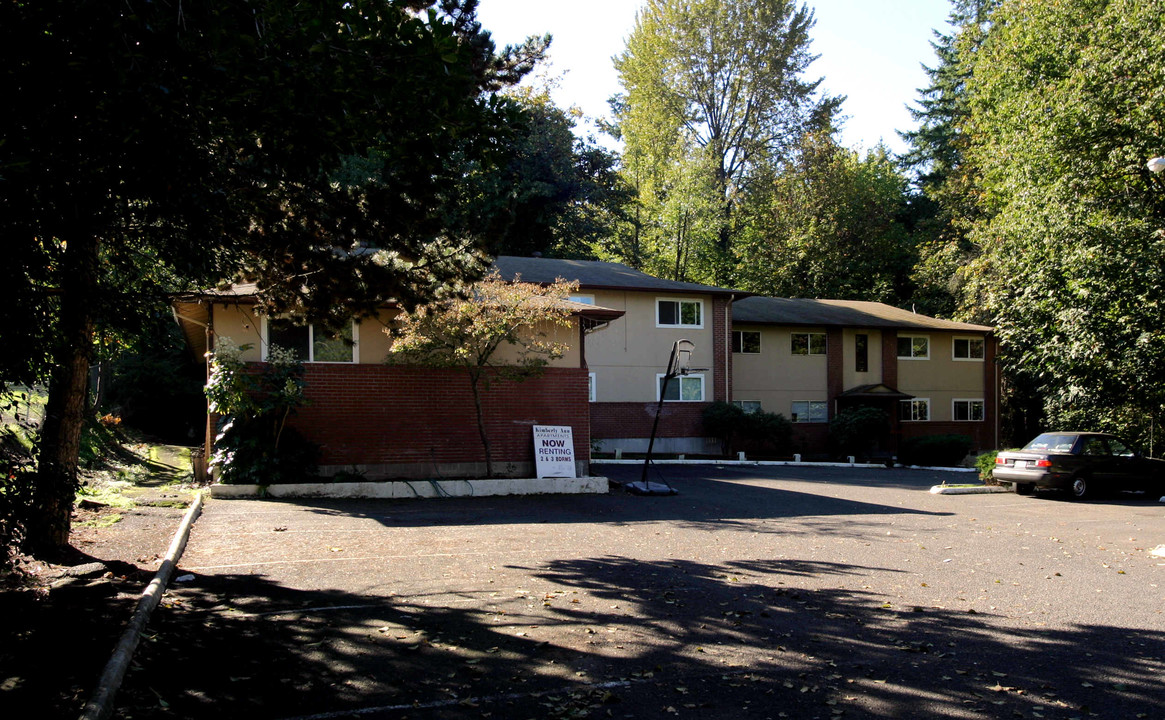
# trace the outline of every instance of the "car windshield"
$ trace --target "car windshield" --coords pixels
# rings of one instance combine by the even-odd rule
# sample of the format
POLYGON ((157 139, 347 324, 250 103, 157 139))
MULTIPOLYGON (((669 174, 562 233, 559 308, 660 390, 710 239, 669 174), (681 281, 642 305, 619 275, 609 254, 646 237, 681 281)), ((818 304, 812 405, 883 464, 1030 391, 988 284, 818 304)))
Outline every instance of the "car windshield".
POLYGON ((1026 445, 1023 449, 1025 451, 1059 453, 1066 453, 1070 452, 1077 438, 1075 435, 1051 434, 1041 434, 1026 445))

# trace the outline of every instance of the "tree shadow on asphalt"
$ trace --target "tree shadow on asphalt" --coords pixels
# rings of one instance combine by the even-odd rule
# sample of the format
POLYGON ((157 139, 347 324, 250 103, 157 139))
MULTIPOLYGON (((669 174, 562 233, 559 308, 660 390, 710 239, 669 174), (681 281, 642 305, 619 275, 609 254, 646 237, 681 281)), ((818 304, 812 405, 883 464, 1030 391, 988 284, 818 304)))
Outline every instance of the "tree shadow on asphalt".
POLYGON ((254 718, 705 717, 859 717, 1153 717, 1160 713, 1165 634, 1098 625, 1017 628, 1007 618, 929 607, 900 607, 869 591, 827 586, 888 569, 804 560, 730 562, 644 561, 613 556, 508 567, 522 576, 522 588, 453 586, 448 593, 378 596, 328 590, 295 590, 252 575, 201 576, 195 585, 171 592, 152 622, 117 703, 124 718, 254 718))

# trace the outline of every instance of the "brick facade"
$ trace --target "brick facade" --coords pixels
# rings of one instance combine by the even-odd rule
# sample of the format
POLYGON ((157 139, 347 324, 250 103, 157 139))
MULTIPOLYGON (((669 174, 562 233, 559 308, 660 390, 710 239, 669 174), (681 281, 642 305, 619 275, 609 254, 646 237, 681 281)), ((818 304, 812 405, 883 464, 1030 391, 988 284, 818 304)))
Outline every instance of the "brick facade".
POLYGON ((720 296, 713 298, 712 304, 713 322, 713 367, 711 375, 713 384, 711 400, 727 402, 731 399, 731 344, 732 340, 730 316, 731 308, 729 299, 720 296))
MULTIPOLYGON (((596 438, 646 438, 650 436, 657 406, 655 402, 605 402, 591 404, 590 415, 592 432, 596 438)), ((664 402, 657 432, 657 437, 699 437, 704 435, 702 417, 703 410, 707 407, 708 403, 694 403, 664 402)))
MULTIPOLYGON (((299 410, 289 423, 322 449, 321 469, 324 473, 355 467, 372 479, 383 477, 432 477, 442 475, 484 475, 484 453, 478 431, 471 389, 465 370, 383 366, 379 365, 307 364, 305 394, 310 404, 299 410)), ((572 426, 576 458, 585 470, 589 463, 590 420, 587 371, 577 368, 548 368, 540 376, 519 382, 493 377, 482 388, 482 400, 495 474, 509 476, 533 475, 533 424, 572 426)))

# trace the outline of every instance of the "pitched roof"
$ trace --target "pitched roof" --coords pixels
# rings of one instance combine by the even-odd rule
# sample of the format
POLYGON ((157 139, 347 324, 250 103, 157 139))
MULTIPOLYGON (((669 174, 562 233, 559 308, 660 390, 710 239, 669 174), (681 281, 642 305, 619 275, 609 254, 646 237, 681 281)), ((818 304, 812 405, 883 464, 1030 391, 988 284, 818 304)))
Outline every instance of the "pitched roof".
POLYGON ((499 256, 494 264, 505 279, 512 280, 518 275, 522 281, 542 284, 552 283, 559 278, 578 281, 581 288, 597 289, 637 290, 745 296, 750 294, 740 291, 695 283, 675 281, 654 277, 625 265, 611 262, 510 256, 499 256))
POLYGON ((794 299, 754 296, 735 301, 732 306, 733 324, 765 324, 811 326, 838 326, 895 329, 940 330, 974 332, 992 332, 992 327, 939 319, 919 314, 877 302, 836 300, 794 299))

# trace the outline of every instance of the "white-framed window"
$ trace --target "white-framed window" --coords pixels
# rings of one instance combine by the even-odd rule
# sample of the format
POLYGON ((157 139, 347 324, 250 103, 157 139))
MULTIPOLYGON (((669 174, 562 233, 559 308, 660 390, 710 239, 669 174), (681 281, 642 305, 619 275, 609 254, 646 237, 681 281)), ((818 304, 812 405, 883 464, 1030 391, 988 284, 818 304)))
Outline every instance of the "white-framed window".
POLYGON ((930 417, 929 409, 930 403, 929 399, 923 398, 916 398, 908 400, 901 400, 899 404, 899 420, 905 422, 916 422, 929 421, 930 417))
POLYGON ((568 299, 572 301, 585 304, 594 305, 595 303, 595 296, 592 294, 569 294, 568 299))
POLYGON ((804 356, 813 355, 826 355, 826 334, 813 332, 794 332, 791 336, 791 354, 804 356))
POLYGON ((588 374, 588 396, 589 402, 596 402, 597 392, 596 375, 593 371, 588 374))
POLYGON ((657 327, 665 327, 702 328, 703 324, 702 300, 697 300, 662 298, 656 298, 657 327))
POLYGON ((762 411, 762 406, 760 401, 738 400, 733 400, 732 404, 742 409, 746 413, 750 414, 754 413, 758 413, 762 411))
POLYGON ((824 401, 793 401, 791 404, 791 414, 790 418, 793 423, 824 423, 828 421, 827 403, 824 401))
POLYGON ((980 337, 955 337, 953 340, 952 349, 953 359, 956 361, 963 361, 982 362, 985 358, 985 339, 980 337))
POLYGON ((291 350, 300 361, 311 363, 356 363, 358 359, 357 351, 358 343, 358 324, 353 322, 334 335, 327 333, 311 324, 303 324, 288 320, 264 317, 262 321, 262 347, 261 358, 266 361, 270 346, 278 346, 291 350))
POLYGON ((697 374, 674 377, 668 382, 665 390, 664 386, 665 374, 657 374, 657 391, 656 400, 660 399, 662 393, 663 401, 686 402, 702 402, 704 398, 704 378, 703 374, 697 374))
POLYGON ((954 399, 952 409, 952 419, 955 421, 983 421, 985 416, 985 408, 983 399, 954 399))
POLYGON ((924 360, 929 359, 929 336, 921 335, 899 335, 897 339, 897 357, 901 359, 924 360))
POLYGON ((761 354, 761 333, 758 331, 733 331, 732 342, 732 352, 739 354, 761 354))

